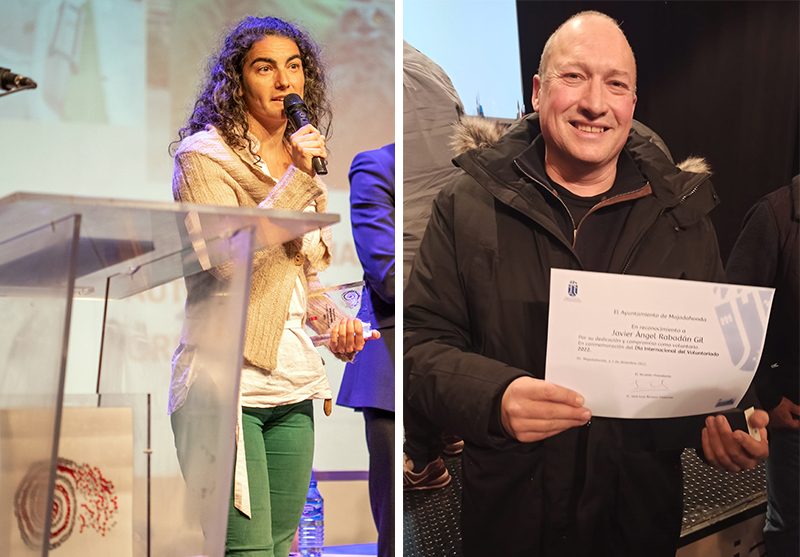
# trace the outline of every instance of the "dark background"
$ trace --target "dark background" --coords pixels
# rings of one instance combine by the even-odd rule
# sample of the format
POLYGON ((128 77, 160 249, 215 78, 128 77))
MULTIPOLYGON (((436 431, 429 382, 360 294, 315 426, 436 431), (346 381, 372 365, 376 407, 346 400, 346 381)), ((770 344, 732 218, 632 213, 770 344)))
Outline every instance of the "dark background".
POLYGON ((727 1, 637 2, 550 2, 517 0, 522 74, 526 113, 531 112, 532 77, 536 73, 544 43, 560 24, 577 12, 593 8, 618 20, 633 50, 637 64, 637 105, 633 117, 653 129, 663 138, 677 163, 691 155, 705 157, 713 169, 713 182, 722 202, 711 214, 718 236, 723 262, 727 261, 747 210, 762 196, 790 182, 800 163, 800 2, 727 1))

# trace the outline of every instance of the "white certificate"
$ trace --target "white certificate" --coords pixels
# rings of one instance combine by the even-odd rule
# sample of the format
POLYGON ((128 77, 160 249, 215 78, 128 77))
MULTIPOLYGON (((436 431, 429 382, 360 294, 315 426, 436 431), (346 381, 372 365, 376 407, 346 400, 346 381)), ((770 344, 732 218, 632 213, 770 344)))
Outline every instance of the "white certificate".
POLYGON ((665 418, 717 412, 735 407, 744 395, 757 369, 763 348, 774 289, 691 281, 558 269, 552 269, 551 280, 546 370, 545 380, 580 392, 594 416, 626 418, 665 418))

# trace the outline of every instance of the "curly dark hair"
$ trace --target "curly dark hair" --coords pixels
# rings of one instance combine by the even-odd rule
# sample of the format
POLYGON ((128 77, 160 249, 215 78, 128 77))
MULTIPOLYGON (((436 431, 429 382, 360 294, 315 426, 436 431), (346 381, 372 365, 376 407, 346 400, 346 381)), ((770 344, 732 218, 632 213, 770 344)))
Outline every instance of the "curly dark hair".
MULTIPOLYGON (((274 17, 260 17, 248 16, 238 23, 225 39, 219 51, 209 61, 201 93, 195 102, 193 112, 186 125, 178 133, 178 140, 173 142, 173 146, 188 136, 205 129, 208 124, 214 125, 226 142, 233 147, 247 148, 255 155, 253 142, 248 137, 249 127, 246 106, 243 97, 237 93, 242 88, 244 60, 252 45, 266 36, 280 36, 293 40, 299 49, 305 79, 304 98, 310 122, 324 135, 329 136, 332 114, 328 98, 326 70, 320 58, 319 50, 306 31, 291 23, 274 17)), ((288 125, 284 137, 289 138, 293 130, 288 125)))

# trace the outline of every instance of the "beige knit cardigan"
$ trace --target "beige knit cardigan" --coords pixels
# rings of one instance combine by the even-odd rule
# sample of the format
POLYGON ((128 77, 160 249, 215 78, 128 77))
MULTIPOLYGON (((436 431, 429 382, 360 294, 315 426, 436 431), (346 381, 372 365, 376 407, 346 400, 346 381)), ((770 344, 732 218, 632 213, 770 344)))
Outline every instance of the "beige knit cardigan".
MULTIPOLYGON (((315 201, 317 212, 327 212, 327 188, 319 178, 314 178, 293 166, 277 181, 263 171, 256 162, 254 155, 246 149, 233 149, 224 141, 215 128, 208 126, 206 130, 194 134, 182 140, 175 155, 175 167, 173 175, 173 196, 176 201, 227 206, 255 207, 301 211, 315 201)), ((277 365, 277 352, 295 282, 299 275, 307 290, 321 288, 316 272, 330 266, 331 229, 327 226, 321 230, 321 242, 300 256, 303 264, 296 264, 302 241, 298 240, 257 252, 254 257, 244 348, 244 357, 247 362, 267 370, 274 370, 277 365)), ((322 315, 332 307, 322 298, 308 299, 307 316, 322 315)), ((226 280, 231 266, 221 265, 210 272, 219 280, 226 280)), ((209 279, 201 274, 186 278, 191 306, 193 283, 209 279)), ((352 359, 336 355, 346 361, 352 359)))

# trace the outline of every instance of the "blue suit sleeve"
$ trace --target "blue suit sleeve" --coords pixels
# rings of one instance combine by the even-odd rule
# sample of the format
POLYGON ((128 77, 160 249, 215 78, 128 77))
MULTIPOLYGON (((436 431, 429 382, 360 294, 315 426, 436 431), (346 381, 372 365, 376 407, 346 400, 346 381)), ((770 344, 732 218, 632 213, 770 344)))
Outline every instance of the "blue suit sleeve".
POLYGON ((395 290, 395 236, 394 211, 394 144, 381 149, 361 153, 356 156, 351 166, 349 176, 351 187, 350 191, 351 223, 357 254, 364 270, 365 281, 371 291, 387 304, 394 304, 395 290))

